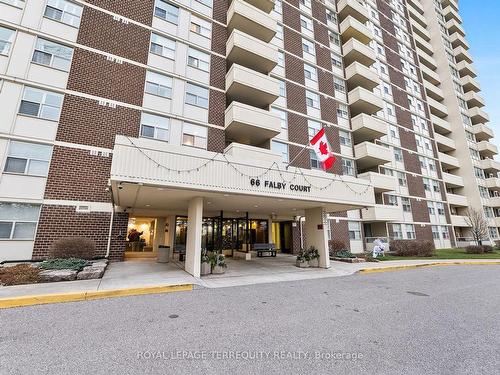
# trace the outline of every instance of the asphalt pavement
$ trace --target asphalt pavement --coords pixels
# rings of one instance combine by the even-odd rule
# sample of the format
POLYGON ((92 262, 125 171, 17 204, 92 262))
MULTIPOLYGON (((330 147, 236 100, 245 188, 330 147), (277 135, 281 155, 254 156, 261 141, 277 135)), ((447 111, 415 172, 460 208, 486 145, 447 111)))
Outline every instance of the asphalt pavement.
POLYGON ((422 269, 301 281, 212 289, 205 289, 161 295, 151 295, 37 306, 0 310, 0 374, 307 374, 497 374, 500 367, 500 275, 498 266, 459 266, 422 269))

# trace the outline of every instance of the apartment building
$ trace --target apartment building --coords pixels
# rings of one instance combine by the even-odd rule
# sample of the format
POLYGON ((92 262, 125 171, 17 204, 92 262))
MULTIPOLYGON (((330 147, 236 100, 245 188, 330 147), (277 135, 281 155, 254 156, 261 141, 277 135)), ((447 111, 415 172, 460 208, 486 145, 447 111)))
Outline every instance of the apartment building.
POLYGON ((93 238, 99 255, 119 260, 136 251, 154 253, 160 244, 186 250, 185 270, 198 276, 201 248, 216 249, 245 258, 253 243, 274 243, 283 252, 296 253, 302 247, 315 246, 321 251, 320 266, 329 268, 328 239, 340 239, 355 253, 371 247, 372 237, 434 240, 438 248, 459 245, 470 238, 464 214, 468 206, 482 206, 490 223, 490 239, 498 238, 498 163, 493 160, 497 148, 487 141, 493 137, 477 84, 456 1, 352 0, 143 0, 0 0, 0 152, 2 173, 0 179, 0 259, 43 259, 54 241, 67 235, 93 238), (324 171, 308 144, 313 136, 323 128, 337 160, 332 169, 324 171), (126 240, 131 228, 143 233, 140 245, 126 240))

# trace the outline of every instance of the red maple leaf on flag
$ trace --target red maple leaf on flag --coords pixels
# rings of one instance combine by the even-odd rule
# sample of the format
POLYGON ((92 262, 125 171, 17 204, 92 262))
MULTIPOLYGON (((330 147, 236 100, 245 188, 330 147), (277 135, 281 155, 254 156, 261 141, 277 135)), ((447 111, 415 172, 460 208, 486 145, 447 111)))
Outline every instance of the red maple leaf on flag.
POLYGON ((322 155, 327 155, 328 153, 328 146, 325 142, 321 141, 319 147, 319 151, 320 151, 322 155))

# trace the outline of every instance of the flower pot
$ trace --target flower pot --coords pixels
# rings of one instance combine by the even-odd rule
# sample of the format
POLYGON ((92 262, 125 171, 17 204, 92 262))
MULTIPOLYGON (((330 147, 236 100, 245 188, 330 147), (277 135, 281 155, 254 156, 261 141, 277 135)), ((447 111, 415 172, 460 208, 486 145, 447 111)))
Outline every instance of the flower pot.
POLYGON ((211 273, 211 267, 210 263, 204 262, 202 263, 201 264, 201 272, 200 272, 202 276, 207 275, 211 273))
POLYGON ((318 268, 319 266, 319 258, 314 258, 316 259, 312 259, 308 261, 310 267, 313 267, 318 268))
POLYGON ((214 266, 212 270, 212 273, 215 274, 224 274, 225 272, 225 267, 219 266, 214 266))
POLYGON ((309 262, 307 261, 298 261, 297 259, 296 264, 296 266, 300 268, 308 268, 309 266, 309 262))

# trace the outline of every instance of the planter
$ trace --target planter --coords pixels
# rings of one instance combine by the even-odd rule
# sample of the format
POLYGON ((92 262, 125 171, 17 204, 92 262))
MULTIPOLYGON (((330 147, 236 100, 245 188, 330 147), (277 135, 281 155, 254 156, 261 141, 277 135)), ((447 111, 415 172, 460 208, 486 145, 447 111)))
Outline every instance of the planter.
POLYGON ((297 259, 296 264, 296 266, 300 268, 309 268, 310 266, 308 261, 298 261, 297 259))
POLYGON ((333 257, 332 260, 337 261, 349 263, 360 263, 365 262, 365 259, 363 258, 349 258, 337 257, 333 257))
POLYGON ((215 274, 224 274, 225 272, 225 267, 219 266, 214 266, 212 270, 212 273, 215 274))
POLYGON ((310 267, 318 268, 319 266, 319 258, 314 258, 316 259, 312 259, 308 261, 310 267))
POLYGON ((201 272, 200 272, 202 276, 207 275, 209 275, 211 272, 211 267, 210 263, 204 262, 205 263, 201 263, 201 272))

